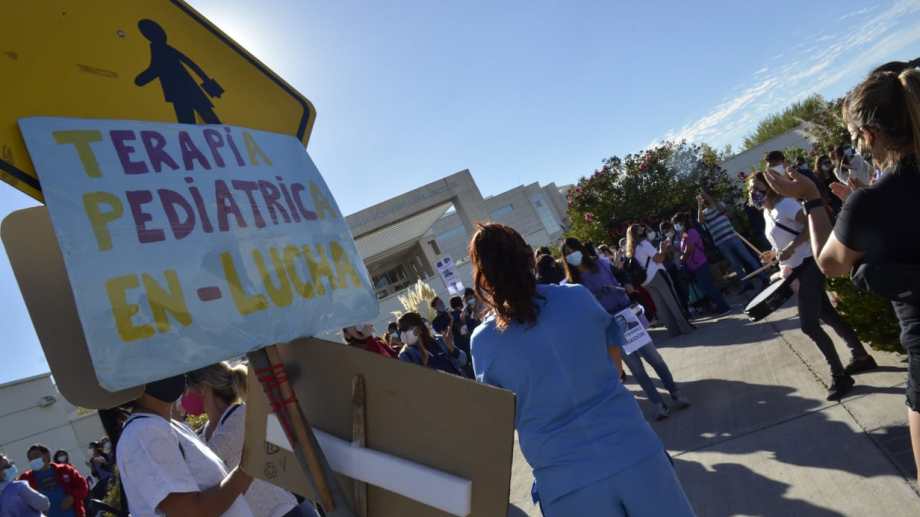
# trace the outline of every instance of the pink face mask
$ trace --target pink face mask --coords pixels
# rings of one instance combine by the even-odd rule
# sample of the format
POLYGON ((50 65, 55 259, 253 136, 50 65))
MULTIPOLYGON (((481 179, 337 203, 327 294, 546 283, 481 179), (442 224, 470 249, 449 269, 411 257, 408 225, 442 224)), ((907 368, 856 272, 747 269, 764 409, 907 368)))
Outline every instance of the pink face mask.
POLYGON ((188 415, 196 416, 205 413, 203 397, 196 392, 188 391, 182 396, 180 404, 188 415))

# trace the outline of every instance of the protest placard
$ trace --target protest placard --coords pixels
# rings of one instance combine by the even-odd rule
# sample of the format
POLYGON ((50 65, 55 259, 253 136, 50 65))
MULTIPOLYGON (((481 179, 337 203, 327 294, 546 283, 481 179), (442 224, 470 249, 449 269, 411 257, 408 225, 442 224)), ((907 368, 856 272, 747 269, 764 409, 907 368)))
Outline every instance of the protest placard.
POLYGON ((203 366, 272 344, 375 318, 378 306, 366 270, 334 198, 300 142, 294 137, 229 126, 202 126, 125 121, 39 117, 20 120, 20 127, 40 179, 67 270, 87 344, 100 385, 109 390, 127 388, 203 366))
POLYGON ((615 315, 616 322, 622 329, 626 342, 623 347, 623 351, 627 354, 631 354, 640 348, 652 342, 652 338, 647 331, 632 308, 626 308, 615 315))
MULTIPOLYGON (((356 478, 367 483, 368 517, 448 517, 452 515, 503 516, 508 514, 514 440, 515 397, 512 392, 350 347, 313 338, 278 346, 302 410, 316 431, 318 441, 347 494, 353 493, 351 484, 356 478), (366 449, 352 446, 353 426, 352 384, 357 375, 366 382, 366 449)), ((247 402, 246 428, 241 467, 252 475, 315 501, 316 496, 275 419, 272 405, 261 390, 250 391, 247 402)), ((254 370, 250 370, 250 385, 258 384, 254 370)))
POLYGON ((462 294, 464 290, 464 286, 456 272, 455 264, 453 260, 450 256, 446 256, 436 261, 436 268, 442 280, 445 284, 448 290, 449 295, 453 296, 462 294))

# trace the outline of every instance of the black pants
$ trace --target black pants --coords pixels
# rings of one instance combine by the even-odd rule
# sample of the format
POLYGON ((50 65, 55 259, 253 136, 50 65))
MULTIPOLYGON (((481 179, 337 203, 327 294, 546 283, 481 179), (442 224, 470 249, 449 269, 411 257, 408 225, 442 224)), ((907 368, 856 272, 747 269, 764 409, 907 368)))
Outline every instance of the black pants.
POLYGON ((843 319, 832 305, 825 290, 825 277, 816 264, 813 258, 807 258, 795 271, 799 282, 798 299, 798 307, 802 331, 813 340, 826 359, 833 375, 843 374, 844 368, 830 337, 821 326, 822 321, 832 327, 837 334, 843 339, 854 357, 862 357, 868 354, 855 332, 843 319))

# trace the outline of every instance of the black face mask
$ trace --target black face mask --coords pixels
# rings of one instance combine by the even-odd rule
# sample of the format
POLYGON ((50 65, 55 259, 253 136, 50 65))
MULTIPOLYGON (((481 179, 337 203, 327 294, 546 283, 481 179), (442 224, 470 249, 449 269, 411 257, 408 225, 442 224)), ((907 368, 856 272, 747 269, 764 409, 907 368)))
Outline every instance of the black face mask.
POLYGON ((183 374, 157 381, 146 385, 145 393, 163 402, 169 403, 173 403, 181 397, 186 388, 186 376, 183 374))

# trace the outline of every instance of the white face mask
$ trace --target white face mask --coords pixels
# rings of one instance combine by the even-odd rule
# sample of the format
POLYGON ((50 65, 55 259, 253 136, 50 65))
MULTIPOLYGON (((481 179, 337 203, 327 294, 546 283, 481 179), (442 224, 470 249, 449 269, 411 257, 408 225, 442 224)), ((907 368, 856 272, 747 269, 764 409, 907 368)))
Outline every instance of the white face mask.
POLYGON ((779 174, 784 174, 785 172, 785 167, 783 164, 779 164, 772 167, 770 168, 774 171, 779 174))
POLYGON ((410 329, 400 333, 400 340, 405 344, 411 346, 417 343, 419 338, 415 329, 410 329))
POLYGON ((4 469, 3 474, 3 480, 7 482, 11 482, 15 480, 18 474, 18 469, 15 464, 11 464, 8 468, 4 469))
POLYGON ((683 230, 683 228, 681 224, 677 223, 678 224, 674 224, 674 228, 675 232, 682 232, 683 230))
POLYGON ((582 264, 583 256, 582 251, 574 251, 566 256, 566 260, 568 264, 574 267, 578 267, 582 264))
POLYGON ((653 231, 649 231, 648 233, 647 231, 646 237, 650 240, 655 240, 657 236, 657 232, 653 231))
POLYGON ((45 467, 44 466, 44 461, 42 457, 39 457, 35 459, 30 461, 30 466, 32 470, 40 470, 45 467))

